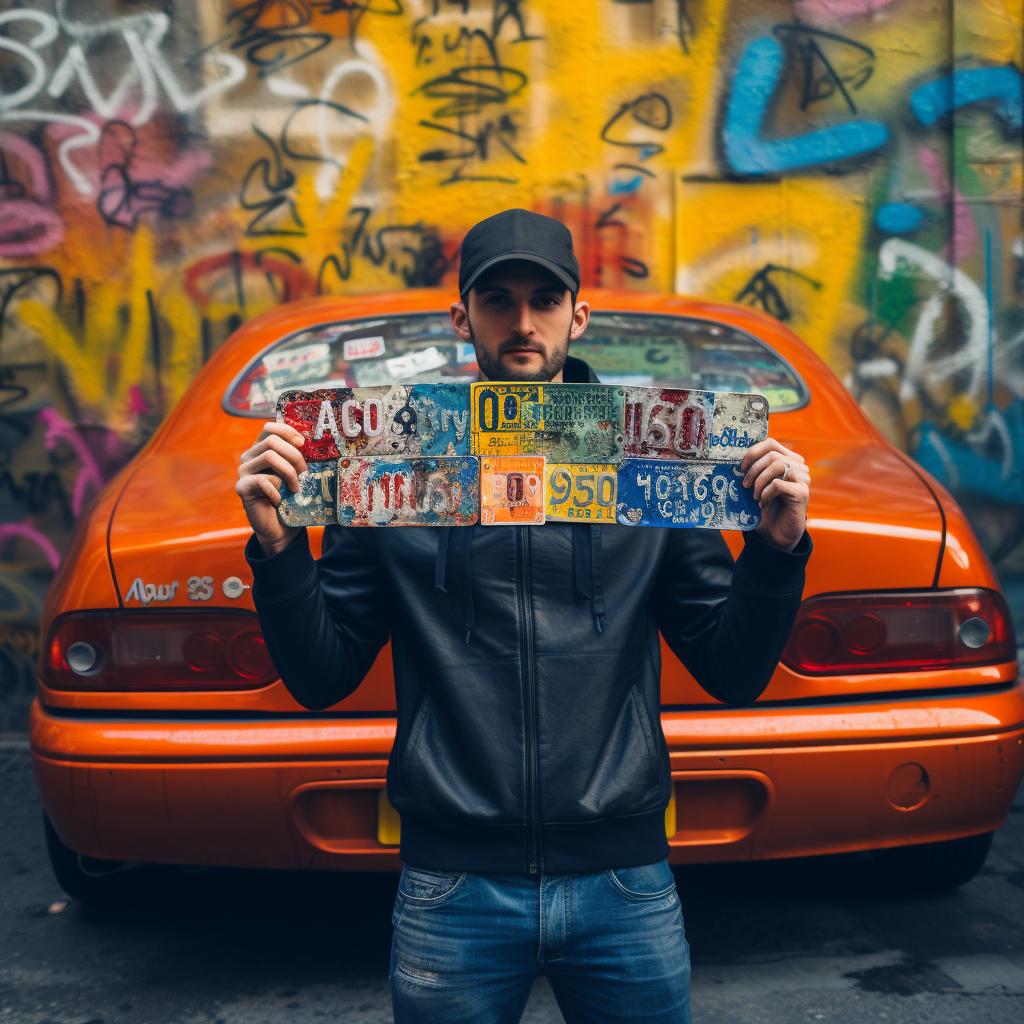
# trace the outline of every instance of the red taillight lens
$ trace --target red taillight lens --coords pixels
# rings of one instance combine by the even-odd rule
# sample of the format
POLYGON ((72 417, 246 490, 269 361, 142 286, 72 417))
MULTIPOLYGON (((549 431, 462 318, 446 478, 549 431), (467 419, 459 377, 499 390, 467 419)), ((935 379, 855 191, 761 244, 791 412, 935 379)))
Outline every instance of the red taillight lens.
POLYGON ((127 691, 253 689, 267 685, 278 678, 265 646, 255 615, 247 612, 213 609, 198 611, 103 611, 71 613, 54 620, 40 659, 40 678, 51 689, 127 691))
POLYGON ((797 672, 813 675, 871 673, 936 669, 1010 661, 1016 659, 1016 646, 1009 613, 1003 597, 997 592, 978 588, 923 592, 821 595, 803 602, 781 662, 797 672))

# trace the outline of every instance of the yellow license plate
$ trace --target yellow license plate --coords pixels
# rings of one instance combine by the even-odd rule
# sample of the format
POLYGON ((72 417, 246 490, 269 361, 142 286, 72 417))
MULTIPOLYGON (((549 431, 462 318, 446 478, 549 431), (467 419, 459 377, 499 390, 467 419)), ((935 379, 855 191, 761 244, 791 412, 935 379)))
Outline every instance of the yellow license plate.
POLYGON ((546 469, 547 478, 546 517, 547 521, 570 522, 611 523, 616 522, 617 468, 614 464, 549 464, 546 469))

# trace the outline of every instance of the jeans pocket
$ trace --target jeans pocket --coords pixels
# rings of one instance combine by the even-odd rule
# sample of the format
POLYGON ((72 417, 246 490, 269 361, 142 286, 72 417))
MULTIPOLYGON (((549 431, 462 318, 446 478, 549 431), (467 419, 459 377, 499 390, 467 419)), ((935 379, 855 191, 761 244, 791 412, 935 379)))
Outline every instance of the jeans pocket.
POLYGON ((675 879, 666 859, 653 864, 608 870, 606 874, 613 887, 619 894, 632 901, 654 901, 668 897, 674 900, 676 891, 675 879))
POLYGON ((420 906, 439 906, 446 902, 462 888, 466 876, 465 872, 447 872, 416 868, 405 865, 402 870, 399 882, 399 898, 411 905, 420 906))

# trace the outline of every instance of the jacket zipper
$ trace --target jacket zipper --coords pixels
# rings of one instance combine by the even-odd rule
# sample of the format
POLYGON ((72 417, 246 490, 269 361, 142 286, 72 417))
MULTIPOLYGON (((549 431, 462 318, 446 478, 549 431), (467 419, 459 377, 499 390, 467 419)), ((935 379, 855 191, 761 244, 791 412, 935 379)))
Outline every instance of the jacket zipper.
POLYGON ((536 874, 541 866, 538 779, 536 707, 536 699, 532 605, 530 589, 530 533, 528 527, 516 527, 517 567, 517 590, 520 618, 523 627, 520 638, 523 673, 527 775, 527 835, 529 854, 529 874, 536 874))

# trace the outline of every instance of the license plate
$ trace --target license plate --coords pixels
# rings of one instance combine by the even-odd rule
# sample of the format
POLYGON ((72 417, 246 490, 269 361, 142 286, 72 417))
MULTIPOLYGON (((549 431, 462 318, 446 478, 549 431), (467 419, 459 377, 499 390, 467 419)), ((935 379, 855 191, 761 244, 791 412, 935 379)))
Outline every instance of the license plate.
POLYGON ((615 386, 579 384, 502 384, 481 383, 472 385, 473 452, 481 456, 543 455, 555 464, 617 462, 623 457, 622 419, 624 390, 615 386))
POLYGON ((710 440, 710 458, 717 461, 740 460, 748 447, 766 438, 768 434, 769 402, 763 395, 742 393, 716 392, 715 396, 713 423, 710 440))
POLYGON ((612 523, 616 522, 617 466, 613 464, 554 464, 548 463, 546 467, 546 517, 547 521, 571 522, 612 523))
POLYGON ((542 524, 545 519, 545 460, 543 456, 503 456, 505 457, 482 458, 480 462, 480 522, 484 525, 523 525, 542 524))
POLYGON ((332 459, 307 461, 307 471, 299 475, 300 490, 293 493, 287 484, 283 482, 281 490, 282 501, 278 508, 279 519, 285 524, 291 526, 321 526, 336 522, 335 488, 337 467, 337 460, 332 459))
POLYGON ((760 521, 760 509, 751 489, 742 485, 743 473, 736 463, 692 463, 647 459, 627 459, 618 466, 617 521, 622 525, 717 529, 722 530, 752 530, 760 521))
POLYGON ((707 459, 715 404, 715 394, 707 391, 637 387, 625 388, 624 433, 624 448, 626 457, 637 458, 644 457, 662 459, 707 459))
POLYGON ((326 389, 312 392, 292 391, 283 393, 278 400, 277 419, 294 427, 307 438, 302 453, 313 459, 336 458, 344 455, 405 457, 470 454, 469 384, 426 384, 326 389))
POLYGON ((463 526, 476 524, 479 513, 479 476, 477 460, 469 457, 420 457, 397 460, 378 458, 344 457, 338 461, 337 496, 337 521, 348 526, 463 526))
POLYGON ((471 448, 470 399, 470 384, 444 384, 430 383, 410 386, 409 402, 415 417, 419 453, 426 456, 469 455, 471 448))

